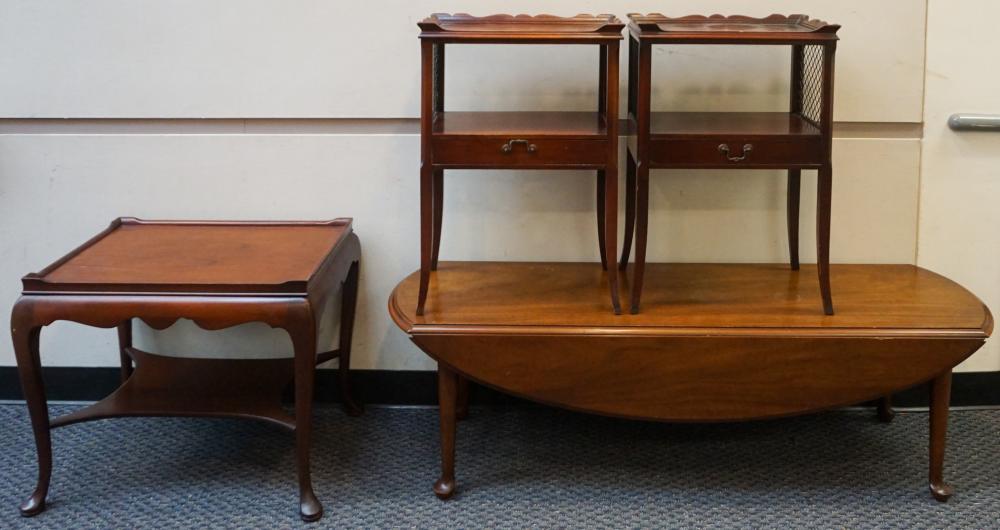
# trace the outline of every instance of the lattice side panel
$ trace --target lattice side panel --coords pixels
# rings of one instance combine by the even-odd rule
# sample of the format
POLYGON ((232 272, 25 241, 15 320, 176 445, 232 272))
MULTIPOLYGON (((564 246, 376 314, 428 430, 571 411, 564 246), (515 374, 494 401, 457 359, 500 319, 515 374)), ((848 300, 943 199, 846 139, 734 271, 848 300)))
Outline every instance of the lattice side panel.
POLYGON ((803 61, 800 78, 798 82, 802 99, 802 115, 816 124, 821 125, 823 102, 823 86, 824 46, 818 45, 805 45, 803 49, 803 61))
POLYGON ((432 55, 432 77, 433 81, 432 86, 432 108, 437 112, 444 112, 444 45, 436 42, 433 46, 434 51, 432 55))

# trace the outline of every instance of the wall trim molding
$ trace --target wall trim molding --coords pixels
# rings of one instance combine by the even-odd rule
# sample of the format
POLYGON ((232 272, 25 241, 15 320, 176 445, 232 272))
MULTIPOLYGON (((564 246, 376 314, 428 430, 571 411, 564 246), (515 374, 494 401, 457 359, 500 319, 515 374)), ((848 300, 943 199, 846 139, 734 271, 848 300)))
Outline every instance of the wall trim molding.
MULTIPOLYGON (((436 372, 427 371, 357 370, 353 372, 356 394, 363 403, 391 405, 436 405, 436 372)), ((119 369, 108 367, 43 367, 47 395, 50 401, 95 401, 112 392, 118 385, 119 369)), ((954 375, 952 394, 952 406, 961 407, 1000 406, 1000 372, 959 372, 954 375)), ((474 384, 469 398, 473 404, 515 406, 525 405, 526 401, 474 384)), ((335 370, 317 370, 316 398, 318 402, 331 403, 339 401, 335 370)), ((16 367, 4 366, 0 368, 0 400, 23 400, 16 367)), ((924 407, 928 405, 928 385, 922 384, 892 396, 894 405, 901 408, 924 407)), ((291 394, 286 392, 286 398, 291 402, 291 394)))
MULTIPOLYGON (((419 118, 167 118, 0 118, 0 135, 419 135, 419 118)), ((923 138, 923 124, 904 122, 835 122, 833 135, 837 139, 891 139, 918 140, 923 138)), ((628 120, 620 120, 621 136, 628 136, 631 124, 628 120)))

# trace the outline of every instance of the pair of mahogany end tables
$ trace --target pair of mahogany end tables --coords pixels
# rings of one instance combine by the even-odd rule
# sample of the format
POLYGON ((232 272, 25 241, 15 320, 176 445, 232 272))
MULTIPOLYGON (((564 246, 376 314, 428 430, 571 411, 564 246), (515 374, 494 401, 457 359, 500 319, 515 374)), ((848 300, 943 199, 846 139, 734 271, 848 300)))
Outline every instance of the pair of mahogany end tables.
POLYGON ((824 313, 834 314, 830 284, 829 257, 832 181, 832 142, 834 67, 838 26, 801 15, 774 15, 764 18, 713 15, 672 18, 657 14, 629 14, 627 121, 624 127, 619 126, 619 48, 624 24, 613 15, 579 15, 575 17, 497 15, 484 17, 436 14, 419 23, 422 49, 420 206, 421 210, 421 275, 417 314, 424 311, 432 271, 437 269, 442 227, 444 172, 450 169, 588 169, 597 171, 597 218, 599 251, 614 312, 620 314, 618 269, 626 273, 634 236, 635 262, 631 274, 631 313, 638 313, 646 269, 650 169, 787 169, 787 226, 791 269, 799 270, 799 213, 801 170, 817 170, 817 270, 824 313), (528 111, 516 112, 462 112, 445 110, 445 49, 447 44, 509 44, 596 45, 599 49, 596 111, 573 112, 528 111), (791 47, 789 104, 786 112, 657 112, 651 108, 653 48, 664 45, 778 45, 791 47), (625 193, 625 232, 621 258, 617 262, 619 132, 628 136, 625 193))
MULTIPOLYGON (((421 174, 421 268, 398 284, 389 299, 389 315, 420 349, 437 361, 442 470, 433 491, 443 499, 456 494, 455 454, 456 422, 466 416, 469 380, 543 403, 600 414, 657 421, 735 421, 802 414, 866 401, 930 381, 930 488, 940 501, 952 494, 942 475, 952 368, 980 348, 992 331, 992 315, 980 300, 953 281, 910 265, 828 265, 832 78, 836 28, 801 16, 764 18, 631 16, 629 59, 629 145, 625 246, 619 267, 625 268, 634 227, 637 257, 632 277, 632 311, 637 312, 646 267, 651 271, 645 312, 627 317, 614 315, 600 302, 609 290, 618 313, 615 258, 617 225, 617 58, 622 26, 614 17, 434 16, 420 23, 423 55, 421 174), (803 288, 798 272, 782 265, 722 264, 645 264, 649 168, 788 168, 792 269, 797 269, 798 187, 801 169, 819 169, 819 290, 803 288), (598 170, 598 222, 604 271, 590 263, 443 263, 437 274, 445 168, 589 168, 598 170), (600 44, 600 102, 596 113, 456 113, 443 111, 444 44, 502 42, 600 44), (792 46, 792 99, 788 113, 655 113, 650 111, 650 47, 662 43, 784 44, 792 46), (838 315, 832 316, 829 277, 838 278, 838 315)), ((123 416, 217 416, 261 419, 295 432, 301 519, 315 522, 323 513, 310 479, 311 416, 315 365, 338 357, 341 398, 350 415, 363 411, 350 396, 349 371, 361 246, 348 218, 322 222, 155 222, 124 218, 39 273, 27 275, 10 320, 14 349, 38 453, 38 484, 20 510, 27 517, 44 511, 52 470, 51 429, 84 421, 123 416), (49 419, 39 351, 41 329, 57 320, 118 330, 122 386, 103 400, 59 418, 49 419), (248 360, 176 358, 143 351, 132 345, 135 319, 162 330, 183 317, 208 330, 259 321, 288 332, 294 351, 291 359, 248 360), (317 342, 323 309, 342 291, 338 348, 328 350, 317 342), (294 418, 281 407, 282 390, 294 384, 294 418)), ((888 399, 881 400, 880 417, 891 419, 888 399)))

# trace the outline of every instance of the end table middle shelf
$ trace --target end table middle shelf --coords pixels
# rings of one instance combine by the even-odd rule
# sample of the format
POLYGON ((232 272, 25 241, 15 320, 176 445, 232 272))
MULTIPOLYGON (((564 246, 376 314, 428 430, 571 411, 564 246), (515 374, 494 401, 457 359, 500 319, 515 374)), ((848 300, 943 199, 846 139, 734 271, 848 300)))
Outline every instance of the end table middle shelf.
POLYGON ((445 169, 588 169, 597 171, 597 217, 599 249, 606 276, 614 312, 620 313, 616 264, 618 196, 618 124, 619 48, 624 24, 612 15, 580 15, 573 17, 510 15, 478 17, 462 14, 435 14, 419 23, 422 54, 420 211, 421 215, 421 271, 416 314, 423 314, 432 271, 436 270, 441 239, 444 175, 445 169), (457 112, 445 110, 445 44, 512 44, 595 45, 599 47, 597 104, 595 111, 571 112, 533 111, 507 112, 457 112))

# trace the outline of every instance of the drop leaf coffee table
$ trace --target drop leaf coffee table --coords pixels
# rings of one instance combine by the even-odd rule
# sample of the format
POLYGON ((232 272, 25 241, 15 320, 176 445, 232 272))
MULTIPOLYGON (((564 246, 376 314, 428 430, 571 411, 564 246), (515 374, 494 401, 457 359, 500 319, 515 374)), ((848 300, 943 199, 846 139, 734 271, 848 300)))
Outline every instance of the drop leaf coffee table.
MULTIPOLYGON (((389 313, 417 346, 438 362, 442 469, 434 491, 445 499, 455 492, 455 440, 459 377, 539 402, 606 415, 665 421, 734 421, 795 415, 864 402, 925 382, 931 382, 929 479, 932 495, 943 501, 952 494, 942 475, 952 368, 979 349, 994 328, 991 313, 976 296, 944 277, 910 265, 832 265, 830 274, 838 283, 838 314, 830 317, 815 310, 820 301, 818 290, 801 289, 804 277, 782 265, 726 264, 649 264, 648 307, 639 315, 614 316, 602 307, 603 277, 600 270, 584 263, 481 263, 443 262, 442 273, 421 317, 414 308, 419 272, 401 281, 389 299, 389 313)), ((804 272, 815 272, 813 265, 803 265, 804 272)))
POLYGON ((38 273, 23 277, 23 295, 12 310, 11 329, 22 387, 27 402, 38 453, 39 474, 37 487, 20 509, 28 517, 44 510, 52 469, 50 429, 79 422, 122 416, 204 416, 255 418, 295 431, 301 518, 308 521, 320 519, 323 508, 313 492, 310 474, 310 435, 315 364, 338 357, 342 398, 349 414, 362 412, 349 396, 348 377, 361 245, 347 218, 323 222, 164 222, 122 218, 79 248, 38 273), (104 400, 53 420, 49 418, 41 371, 39 344, 42 327, 61 320, 104 328, 118 327, 122 385, 104 400), (140 351, 132 346, 132 319, 139 319, 156 329, 164 329, 183 317, 210 331, 257 321, 288 331, 294 350, 294 358, 255 360, 176 358, 140 351), (317 334, 321 311, 343 285, 339 349, 317 354, 317 334), (294 379, 295 418, 288 416, 281 407, 282 390, 294 379))

